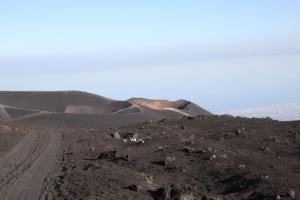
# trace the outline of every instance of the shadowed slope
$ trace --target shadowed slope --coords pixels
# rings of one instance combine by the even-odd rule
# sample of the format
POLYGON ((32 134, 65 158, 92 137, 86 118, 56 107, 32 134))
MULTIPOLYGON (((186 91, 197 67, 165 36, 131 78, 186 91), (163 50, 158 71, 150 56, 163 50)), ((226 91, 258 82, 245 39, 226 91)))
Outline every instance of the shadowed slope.
POLYGON ((125 101, 118 101, 110 99, 100 96, 89 93, 77 91, 43 92, 4 92, 0 92, 0 104, 17 107, 30 110, 42 110, 52 112, 63 112, 72 113, 87 114, 104 113, 108 113, 113 112, 131 105, 125 101))
POLYGON ((38 112, 38 111, 31 110, 21 109, 16 108, 12 107, 5 107, 5 110, 9 115, 11 119, 17 118, 29 115, 31 115, 38 112))
POLYGON ((95 127, 116 127, 147 120, 157 120, 165 118, 174 118, 181 117, 185 115, 191 116, 202 115, 210 115, 210 113, 197 105, 185 100, 172 101, 164 100, 154 100, 139 98, 133 98, 126 101, 121 101, 115 100, 85 92, 75 91, 39 92, 12 92, 4 91, 0 93, 0 105, 3 104, 0 114, 3 121, 16 121, 53 126, 79 126, 85 124, 95 127))
POLYGON ((53 127, 64 128, 62 127, 79 128, 85 127, 94 128, 116 128, 136 123, 141 122, 155 120, 153 121, 157 121, 162 119, 166 119, 181 118, 182 114, 175 112, 167 110, 155 110, 147 108, 142 108, 142 111, 136 112, 126 112, 111 114, 98 114, 82 115, 66 113, 50 113, 32 117, 23 119, 19 121, 20 123, 31 124, 48 127, 53 127))

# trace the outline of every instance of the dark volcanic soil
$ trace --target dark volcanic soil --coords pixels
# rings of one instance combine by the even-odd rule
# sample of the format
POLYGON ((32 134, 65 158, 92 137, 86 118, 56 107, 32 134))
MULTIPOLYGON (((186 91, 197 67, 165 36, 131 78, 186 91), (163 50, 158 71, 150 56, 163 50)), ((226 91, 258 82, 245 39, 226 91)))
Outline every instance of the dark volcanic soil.
POLYGON ((159 122, 146 122, 118 129, 59 129, 63 134, 63 155, 58 170, 52 173, 46 182, 42 199, 136 199, 180 199, 184 200, 201 199, 226 199, 230 200, 239 199, 299 199, 300 195, 300 122, 279 122, 268 119, 255 119, 233 118, 229 116, 200 116, 195 118, 188 118, 172 120, 163 120, 159 122))

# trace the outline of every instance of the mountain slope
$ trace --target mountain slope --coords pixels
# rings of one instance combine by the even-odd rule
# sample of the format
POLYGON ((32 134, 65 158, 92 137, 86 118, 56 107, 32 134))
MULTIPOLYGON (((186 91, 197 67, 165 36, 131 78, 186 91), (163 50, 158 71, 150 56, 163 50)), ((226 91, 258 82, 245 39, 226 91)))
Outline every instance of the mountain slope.
POLYGON ((43 125, 64 126, 77 126, 81 124, 88 124, 93 127, 110 127, 121 126, 142 121, 155 120, 159 120, 165 118, 176 118, 184 116, 211 115, 211 113, 191 102, 184 100, 173 101, 163 100, 155 100, 140 98, 133 98, 126 101, 120 101, 85 92, 77 91, 36 92, 28 91, 21 92, 5 91, 0 92, 0 102, 1 108, 0 117, 0 121, 18 121, 30 123, 35 123, 43 125))
POLYGON ((133 98, 128 100, 129 102, 133 104, 140 105, 153 109, 158 110, 170 110, 188 115, 196 116, 197 115, 211 115, 211 113, 197 105, 191 102, 184 100, 171 101, 165 100, 156 100, 141 98, 133 98))
MULTIPOLYGON (((125 101, 118 101, 93 94, 79 91, 69 91, 47 92, 16 92, 4 91, 0 93, 0 104, 17 107, 30 110, 41 110, 51 112, 60 112, 77 113, 77 110, 80 114, 80 110, 84 110, 81 106, 85 106, 85 110, 96 110, 96 113, 108 113, 113 112, 131 105, 125 101)), ((87 111, 83 113, 88 113, 87 111)))

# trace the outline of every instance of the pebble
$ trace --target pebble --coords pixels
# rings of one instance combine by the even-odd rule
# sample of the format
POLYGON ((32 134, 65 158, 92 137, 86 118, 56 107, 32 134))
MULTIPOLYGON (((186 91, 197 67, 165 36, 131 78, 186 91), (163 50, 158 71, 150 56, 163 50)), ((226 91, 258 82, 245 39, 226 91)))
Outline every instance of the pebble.
POLYGON ((297 198, 296 197, 296 194, 294 190, 290 190, 289 192, 289 196, 293 199, 297 198))
POLYGON ((195 151, 195 149, 190 147, 186 147, 185 145, 184 150, 184 152, 189 153, 193 153, 191 152, 195 151))
POLYGON ((279 143, 281 141, 275 136, 271 136, 267 137, 270 138, 268 139, 276 143, 279 143))
POLYGON ((121 139, 121 137, 119 133, 120 132, 114 132, 113 135, 114 138, 117 139, 121 139))
POLYGON ((266 176, 263 175, 262 174, 261 179, 268 180, 269 178, 270 177, 266 175, 266 176))
POLYGON ((241 170, 242 169, 246 168, 246 165, 245 164, 241 164, 238 166, 241 170))
POLYGON ((165 163, 167 165, 175 161, 176 159, 176 157, 174 156, 168 156, 167 158, 166 156, 165 163))
POLYGON ((164 148, 161 146, 159 146, 158 149, 158 151, 162 151, 164 148))
POLYGON ((216 159, 216 155, 212 155, 210 158, 210 160, 212 160, 216 159))
POLYGON ((209 152, 213 151, 213 148, 211 147, 209 147, 205 150, 208 152, 209 152))
POLYGON ((138 186, 134 184, 131 185, 127 188, 131 191, 133 191, 137 192, 141 190, 142 188, 142 187, 138 185, 138 186))
POLYGON ((268 147, 262 147, 261 149, 265 152, 270 152, 272 150, 268 147))

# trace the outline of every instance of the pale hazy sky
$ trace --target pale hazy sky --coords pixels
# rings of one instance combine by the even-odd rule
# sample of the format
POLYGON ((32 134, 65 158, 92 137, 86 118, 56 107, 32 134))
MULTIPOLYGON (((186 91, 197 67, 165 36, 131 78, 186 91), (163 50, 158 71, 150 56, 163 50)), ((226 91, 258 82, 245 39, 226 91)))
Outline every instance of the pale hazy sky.
POLYGON ((185 1, 177 0, 164 1, 158 0, 113 0, 109 1, 93 0, 80 1, 72 0, 58 1, 18 0, 0 1, 0 67, 1 73, 0 90, 83 90, 118 99, 126 99, 134 96, 173 99, 183 98, 193 101, 210 110, 217 113, 238 109, 300 102, 300 0, 251 0, 246 1, 234 0, 189 0, 185 1))

